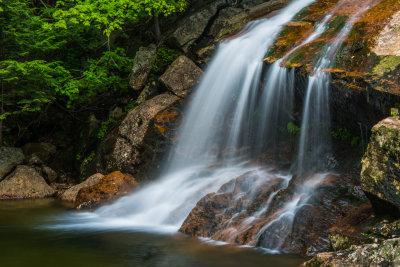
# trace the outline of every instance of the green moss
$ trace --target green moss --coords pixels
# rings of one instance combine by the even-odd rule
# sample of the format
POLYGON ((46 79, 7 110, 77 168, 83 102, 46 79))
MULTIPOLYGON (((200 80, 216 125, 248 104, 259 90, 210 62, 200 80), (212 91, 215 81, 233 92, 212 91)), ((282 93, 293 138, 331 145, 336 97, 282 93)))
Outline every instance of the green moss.
POLYGON ((288 126, 286 127, 288 132, 291 134, 295 135, 300 131, 300 127, 299 127, 292 122, 290 122, 286 125, 288 126))
POLYGON ((81 181, 82 181, 86 180, 87 176, 86 178, 86 169, 88 165, 92 162, 95 156, 95 152, 92 152, 88 157, 84 159, 80 167, 81 177, 81 181))
POLYGON ((306 17, 309 12, 308 9, 308 7, 305 7, 296 14, 293 19, 295 21, 299 21, 306 17))
POLYGON ((329 23, 328 27, 330 28, 328 29, 334 29, 332 30, 339 31, 344 26, 347 20, 347 16, 337 16, 333 21, 329 23))
POLYGON ((379 63, 377 64, 373 70, 373 74, 381 76, 388 72, 390 72, 396 69, 400 64, 400 56, 383 56, 385 57, 381 57, 381 59, 379 63))

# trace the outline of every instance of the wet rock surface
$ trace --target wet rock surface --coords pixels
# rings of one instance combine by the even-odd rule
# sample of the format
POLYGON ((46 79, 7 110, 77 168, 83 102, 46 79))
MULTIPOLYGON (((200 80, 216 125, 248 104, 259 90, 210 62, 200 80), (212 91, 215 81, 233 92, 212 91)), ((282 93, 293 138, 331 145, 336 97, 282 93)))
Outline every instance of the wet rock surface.
MULTIPOLYGON (((330 249, 329 230, 339 219, 348 216, 364 205, 370 205, 368 200, 354 180, 345 176, 325 175, 312 175, 295 177, 289 181, 287 177, 281 177, 277 174, 271 174, 262 178, 254 173, 249 173, 222 186, 218 192, 210 194, 200 200, 182 225, 180 231, 190 235, 207 237, 218 240, 245 245, 258 246, 287 253, 310 255, 330 249)), ((348 227, 355 227, 359 221, 349 222, 348 227)), ((369 208, 367 218, 373 210, 369 208)))
POLYGON ((362 187, 364 191, 380 199, 390 203, 400 209, 400 133, 400 119, 397 117, 390 117, 383 120, 373 127, 369 145, 366 153, 363 159, 363 166, 361 176, 362 187))
POLYGON ((33 168, 28 166, 20 165, 9 175, 2 181, 0 183, 0 199, 21 199, 42 198, 51 197, 56 193, 55 190, 48 185, 43 177, 33 168))
POLYGON ((88 178, 83 182, 77 185, 73 186, 67 190, 62 194, 60 198, 64 201, 75 202, 80 189, 85 188, 91 186, 99 182, 99 181, 105 176, 99 173, 98 173, 93 175, 88 178))
POLYGON ((24 154, 20 148, 6 147, 0 147, 0 181, 14 169, 17 165, 22 164, 25 158, 24 154))
POLYGON ((203 72, 195 63, 185 56, 180 56, 174 61, 164 74, 160 77, 160 81, 174 94, 182 98, 187 96, 190 92, 193 87, 198 83, 201 76, 203 72))
POLYGON ((138 188, 139 185, 134 178, 134 177, 129 174, 124 174, 118 171, 109 174, 100 179, 99 181, 90 186, 81 188, 78 193, 76 199, 76 209, 92 209, 104 204, 108 204, 138 188))

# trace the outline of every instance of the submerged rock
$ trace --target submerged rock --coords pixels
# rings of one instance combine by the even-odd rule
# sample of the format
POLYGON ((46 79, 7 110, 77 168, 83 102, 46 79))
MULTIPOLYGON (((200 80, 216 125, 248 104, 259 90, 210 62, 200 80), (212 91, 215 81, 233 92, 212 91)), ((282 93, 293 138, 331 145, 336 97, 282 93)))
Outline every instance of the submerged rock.
POLYGON ((55 190, 50 187, 46 182, 44 178, 33 168, 28 166, 21 165, 16 168, 16 170, 0 182, 0 199, 20 199, 41 198, 50 197, 55 194, 55 190))
POLYGON ((370 142, 367 150, 362 161, 363 165, 361 175, 361 181, 363 190, 376 197, 392 204, 400 209, 400 119, 397 117, 390 117, 383 120, 373 127, 370 142))
POLYGON ((76 198, 76 209, 92 209, 104 204, 108 204, 117 199, 131 192, 136 189, 139 185, 136 181, 133 176, 116 171, 109 174, 100 179, 99 181, 92 185, 80 189, 76 198))
POLYGON ((138 52, 136 54, 131 74, 130 75, 129 85, 136 91, 140 90, 145 84, 148 76, 152 68, 152 65, 157 49, 155 45, 151 45, 148 47, 140 47, 138 52))
POLYGON ((160 77, 160 81, 174 94, 180 97, 186 97, 190 91, 198 82, 203 72, 195 63, 185 56, 180 56, 172 63, 164 74, 160 77))
POLYGON ((301 266, 306 267, 323 266, 323 267, 364 266, 398 266, 400 263, 400 239, 390 239, 382 242, 383 243, 378 243, 356 246, 352 246, 351 248, 337 252, 327 252, 318 254, 312 259, 302 264, 301 266))
POLYGON ((0 147, 0 181, 14 169, 17 165, 22 164, 25 158, 23 153, 21 149, 20 148, 8 147, 0 147))
POLYGON ((99 182, 99 181, 105 176, 99 173, 96 173, 88 178, 83 182, 70 188, 64 192, 61 196, 62 201, 76 202, 76 199, 79 192, 82 188, 85 188, 93 185, 99 182))

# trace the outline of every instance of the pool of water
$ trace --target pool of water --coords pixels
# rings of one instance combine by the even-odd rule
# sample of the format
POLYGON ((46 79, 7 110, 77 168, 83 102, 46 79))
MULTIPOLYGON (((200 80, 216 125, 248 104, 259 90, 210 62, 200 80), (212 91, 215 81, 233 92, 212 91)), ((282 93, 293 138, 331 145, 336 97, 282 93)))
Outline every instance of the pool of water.
POLYGON ((235 246, 211 244, 201 240, 180 234, 161 234, 131 230, 83 230, 75 229, 66 230, 48 227, 60 216, 71 210, 56 200, 50 199, 46 200, 12 201, 0 201, 0 266, 162 266, 172 267, 187 266, 238 266, 242 267, 261 266, 298 266, 304 259, 297 257, 285 255, 270 255, 261 250, 250 248, 240 248, 235 246))

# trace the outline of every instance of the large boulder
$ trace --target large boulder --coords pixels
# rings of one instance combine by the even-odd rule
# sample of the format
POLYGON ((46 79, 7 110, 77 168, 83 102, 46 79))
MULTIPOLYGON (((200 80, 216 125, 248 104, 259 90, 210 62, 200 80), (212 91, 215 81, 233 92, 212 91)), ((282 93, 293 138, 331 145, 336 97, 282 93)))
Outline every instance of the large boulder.
POLYGON ((96 173, 88 178, 83 182, 70 188, 64 192, 61 196, 62 201, 76 202, 76 199, 79 192, 82 188, 85 188, 93 185, 99 182, 99 181, 105 176, 99 173, 96 173))
POLYGON ((44 175, 45 180, 50 184, 55 182, 58 176, 58 174, 51 168, 47 166, 43 166, 41 170, 43 175, 44 175))
POLYGON ((46 182, 44 178, 33 168, 28 166, 20 165, 16 169, 13 173, 8 176, 2 181, 0 183, 0 199, 20 199, 41 198, 50 197, 55 194, 55 190, 50 187, 46 182))
POLYGON ((171 123, 172 128, 176 127, 178 121, 179 109, 175 107, 180 105, 179 97, 166 93, 157 96, 141 104, 130 111, 117 129, 105 138, 99 149, 96 159, 101 167, 98 171, 108 172, 118 170, 132 174, 141 179, 147 172, 155 169, 160 163, 160 157, 171 143, 172 137, 167 129, 171 128, 166 125, 171 123))
POLYGON ((400 238, 396 239, 392 239, 386 240, 381 243, 376 243, 364 245, 354 246, 348 249, 337 252, 326 252, 318 254, 312 259, 302 264, 303 267, 318 267, 316 266, 327 267, 364 266, 400 266, 400 238))
POLYGON ((369 145, 362 161, 362 170, 361 175, 362 189, 376 198, 383 200, 392 204, 400 209, 400 121, 399 117, 390 117, 383 120, 373 127, 369 145))
POLYGON ((0 147, 0 181, 15 168, 15 167, 23 162, 25 158, 23 153, 21 149, 20 148, 6 147, 0 147))
POLYGON ((50 160, 53 155, 57 152, 56 147, 52 144, 44 142, 40 142, 42 143, 28 143, 23 146, 22 149, 26 157, 29 158, 35 155, 43 162, 46 162, 50 160))
POLYGON ((137 91, 141 89, 145 85, 148 76, 151 71, 155 55, 157 51, 157 47, 155 45, 151 45, 147 47, 140 47, 138 52, 136 54, 132 70, 130 77, 129 83, 132 88, 137 91))
POLYGON ((126 195, 136 189, 139 185, 136 181, 133 176, 116 171, 109 174, 100 179, 101 180, 96 183, 88 187, 84 187, 79 190, 76 200, 76 209, 92 209, 104 204, 108 204, 125 195, 126 195))
POLYGON ((210 21, 217 13, 219 7, 226 4, 225 0, 218 0, 209 4, 203 8, 199 11, 192 13, 184 18, 180 21, 177 27, 171 35, 169 39, 170 42, 178 47, 182 48, 186 53, 192 44, 197 40, 198 40, 205 30, 210 21))
POLYGON ((173 62, 164 74, 160 77, 160 81, 174 94, 180 97, 185 97, 190 91, 198 82, 203 72, 195 63, 185 56, 180 56, 173 62))
POLYGON ((290 182, 276 174, 272 173, 260 176, 257 172, 250 172, 225 184, 216 192, 207 195, 200 200, 181 226, 180 231, 188 235, 208 237, 216 240, 244 245, 257 246, 288 253, 310 255, 330 249, 329 230, 343 218, 355 213, 359 214, 360 220, 347 220, 349 229, 363 223, 372 213, 372 209, 367 198, 351 178, 345 176, 327 175, 319 174, 293 177, 290 182))

